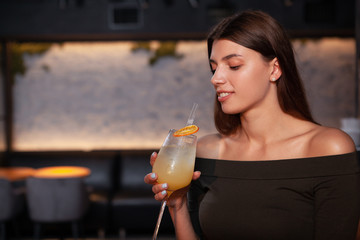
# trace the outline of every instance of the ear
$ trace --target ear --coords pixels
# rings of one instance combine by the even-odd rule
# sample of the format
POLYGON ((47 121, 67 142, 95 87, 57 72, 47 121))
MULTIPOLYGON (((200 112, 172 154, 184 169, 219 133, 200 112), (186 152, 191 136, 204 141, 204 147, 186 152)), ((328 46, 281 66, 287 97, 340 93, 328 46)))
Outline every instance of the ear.
POLYGON ((270 81, 275 82, 281 77, 282 73, 282 71, 279 65, 278 59, 276 58, 275 58, 271 61, 270 66, 272 66, 272 71, 270 77, 270 81))

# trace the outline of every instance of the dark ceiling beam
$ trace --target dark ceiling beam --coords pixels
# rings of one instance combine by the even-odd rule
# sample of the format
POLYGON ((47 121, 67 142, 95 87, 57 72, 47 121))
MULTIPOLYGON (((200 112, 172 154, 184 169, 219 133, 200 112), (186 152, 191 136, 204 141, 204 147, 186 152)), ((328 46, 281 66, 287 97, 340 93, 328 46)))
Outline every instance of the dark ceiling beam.
POLYGON ((49 39, 70 40, 116 40, 171 39, 203 39, 214 24, 222 18, 235 12, 250 9, 259 9, 267 12, 280 21, 293 36, 300 37, 311 37, 334 36, 354 37, 355 0, 240 0, 165 1, 123 0, 13 0, 0 0, 0 39, 33 39, 37 38, 41 40, 49 39))

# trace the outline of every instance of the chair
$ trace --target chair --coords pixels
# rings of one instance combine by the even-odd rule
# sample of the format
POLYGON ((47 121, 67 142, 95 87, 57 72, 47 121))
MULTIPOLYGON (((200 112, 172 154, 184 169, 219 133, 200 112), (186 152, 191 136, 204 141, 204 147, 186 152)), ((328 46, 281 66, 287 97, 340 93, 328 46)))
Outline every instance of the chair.
POLYGON ((0 240, 6 240, 6 228, 5 223, 8 221, 13 219, 21 213, 24 208, 25 202, 25 198, 23 189, 18 189, 14 188, 9 180, 0 177, 0 219, 1 235, 0 240))
POLYGON ((79 236, 79 222, 87 210, 89 200, 83 178, 43 178, 31 177, 26 180, 27 194, 27 201, 30 218, 34 223, 34 239, 40 239, 41 228, 41 224, 46 223, 53 223, 72 222, 72 234, 76 240, 79 236))
MULTIPOLYGON (((110 229, 111 223, 111 200, 114 189, 114 176, 116 169, 114 166, 117 152, 107 151, 94 151, 90 152, 57 152, 44 154, 40 152, 17 152, 11 153, 11 159, 10 163, 12 167, 23 166, 30 166, 36 169, 40 169, 51 166, 79 166, 88 168, 92 173, 84 179, 89 195, 89 207, 81 222, 84 230, 88 234, 98 234, 99 238, 100 238, 112 230, 110 229)), ((30 230, 28 226, 26 230, 30 230)))

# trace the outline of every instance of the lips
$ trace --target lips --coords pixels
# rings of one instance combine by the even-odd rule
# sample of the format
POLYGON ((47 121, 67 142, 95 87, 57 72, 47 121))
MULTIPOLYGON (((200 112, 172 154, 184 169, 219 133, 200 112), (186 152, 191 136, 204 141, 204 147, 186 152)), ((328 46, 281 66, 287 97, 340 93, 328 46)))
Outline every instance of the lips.
POLYGON ((219 92, 217 93, 218 95, 218 101, 222 102, 228 99, 232 93, 230 92, 219 92))

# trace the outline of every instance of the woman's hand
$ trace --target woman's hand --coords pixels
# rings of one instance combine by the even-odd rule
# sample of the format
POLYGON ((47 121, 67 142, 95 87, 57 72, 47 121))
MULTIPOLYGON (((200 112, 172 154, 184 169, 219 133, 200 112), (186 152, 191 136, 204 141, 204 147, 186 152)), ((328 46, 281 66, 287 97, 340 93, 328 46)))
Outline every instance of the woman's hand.
MULTIPOLYGON (((160 184, 157 182, 158 176, 154 173, 149 173, 144 177, 144 181, 145 183, 153 185, 152 190, 155 194, 154 198, 159 201, 161 201, 168 197, 166 192, 167 188, 168 187, 166 183, 160 184)), ((171 194, 167 202, 168 207, 179 208, 186 202, 186 194, 188 190, 189 187, 185 187, 176 191, 171 194)), ((152 167, 157 157, 157 153, 155 152, 151 155, 150 159, 150 163, 152 167)), ((199 171, 195 171, 192 179, 195 180, 199 178, 201 173, 199 171)))

